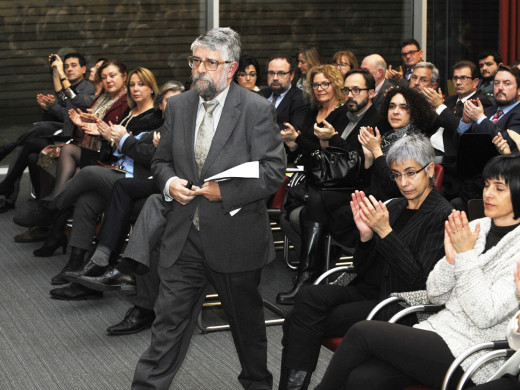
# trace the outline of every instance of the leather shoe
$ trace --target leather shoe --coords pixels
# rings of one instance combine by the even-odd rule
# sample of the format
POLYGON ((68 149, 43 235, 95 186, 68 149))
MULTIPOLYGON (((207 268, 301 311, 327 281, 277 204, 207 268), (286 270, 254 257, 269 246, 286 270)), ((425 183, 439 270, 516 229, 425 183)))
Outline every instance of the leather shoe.
POLYGON ((33 227, 20 234, 14 236, 14 241, 18 243, 29 243, 34 242, 45 241, 49 235, 50 231, 48 228, 33 227))
POLYGON ((108 266, 100 266, 90 260, 79 270, 68 270, 62 273, 62 277, 67 280, 73 282, 79 277, 86 276, 90 276, 95 277, 103 275, 107 271, 108 266))
POLYGON ((73 283, 68 286, 54 289, 50 290, 50 294, 52 299, 63 300, 79 300, 100 299, 103 297, 103 293, 98 291, 94 291, 78 284, 73 283))
POLYGON ((136 291, 135 276, 121 273, 117 268, 114 268, 109 270, 102 275, 97 277, 83 276, 76 278, 74 281, 88 288, 99 291, 120 291, 128 293, 132 293, 136 291))
POLYGON ((123 335, 137 333, 150 327, 155 319, 155 315, 153 310, 146 310, 137 306, 134 306, 128 310, 123 320, 119 323, 115 325, 109 327, 106 331, 109 335, 123 335))

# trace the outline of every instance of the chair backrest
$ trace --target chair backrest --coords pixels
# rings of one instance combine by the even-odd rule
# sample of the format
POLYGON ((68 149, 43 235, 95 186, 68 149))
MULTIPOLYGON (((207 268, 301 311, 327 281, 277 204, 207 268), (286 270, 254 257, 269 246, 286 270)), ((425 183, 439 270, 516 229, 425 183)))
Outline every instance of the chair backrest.
POLYGON ((435 186, 438 192, 441 192, 441 189, 444 176, 444 169, 442 165, 435 163, 434 166, 434 176, 435 186))

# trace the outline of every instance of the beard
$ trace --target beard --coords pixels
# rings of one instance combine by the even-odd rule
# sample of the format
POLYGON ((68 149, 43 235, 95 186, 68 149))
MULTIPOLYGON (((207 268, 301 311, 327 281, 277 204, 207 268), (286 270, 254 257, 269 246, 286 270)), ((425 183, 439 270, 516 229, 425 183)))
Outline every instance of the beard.
POLYGON ((271 83, 269 86, 270 89, 272 93, 275 93, 279 95, 283 94, 284 92, 288 90, 289 86, 285 87, 280 83, 276 82, 278 83, 271 82, 271 83))
POLYGON ((205 100, 210 100, 212 99, 226 88, 226 74, 224 71, 221 78, 216 84, 210 77, 203 73, 198 73, 193 76, 193 82, 194 90, 199 96, 205 100), (202 81, 204 82, 197 82, 202 81))
POLYGON ((368 104, 369 99, 367 97, 358 103, 353 98, 349 98, 346 102, 348 112, 354 113, 358 112, 365 108, 368 104))
POLYGON ((500 93, 495 96, 495 99, 498 106, 502 107, 506 107, 512 104, 513 104, 517 101, 517 97, 516 96, 512 99, 506 100, 506 96, 505 94, 500 92, 500 93))

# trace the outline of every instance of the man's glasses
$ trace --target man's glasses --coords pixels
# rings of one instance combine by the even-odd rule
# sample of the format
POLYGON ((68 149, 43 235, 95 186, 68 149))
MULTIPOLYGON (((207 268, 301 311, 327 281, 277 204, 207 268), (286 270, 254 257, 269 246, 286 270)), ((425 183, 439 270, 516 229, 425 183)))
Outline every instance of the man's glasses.
POLYGON ((422 83, 429 83, 431 79, 425 76, 421 76, 421 77, 412 74, 410 77, 411 80, 415 81, 419 80, 422 83))
POLYGON ((470 76, 453 76, 452 79, 453 82, 456 82, 460 81, 464 82, 474 79, 470 76))
POLYGON ((282 78, 291 73, 292 72, 286 72, 280 71, 276 72, 272 71, 268 71, 267 73, 268 77, 274 77, 275 75, 279 77, 280 78, 282 78))
POLYGON ((359 88, 355 87, 351 89, 347 87, 343 88, 341 90, 345 96, 347 96, 351 93, 355 96, 359 95, 362 92, 360 91, 369 90, 369 88, 359 88))
POLYGON ((402 52, 401 55, 403 57, 407 57, 409 55, 413 55, 419 52, 421 50, 411 50, 407 52, 402 52))
POLYGON ((257 76, 257 73, 253 71, 248 73, 244 72, 239 72, 237 73, 237 77, 241 77, 244 78, 248 76, 252 78, 257 76))
POLYGON ((420 169, 415 171, 408 171, 404 173, 393 173, 389 175, 390 179, 394 181, 396 181, 402 177, 404 176, 406 178, 410 179, 414 179, 419 172, 420 172, 430 165, 430 163, 428 163, 420 169))
POLYGON ((323 91, 324 90, 325 90, 333 83, 329 82, 323 82, 321 83, 311 83, 311 85, 312 89, 317 90, 321 87, 323 91))
POLYGON ((191 56, 187 58, 190 68, 198 68, 202 62, 203 64, 204 62, 205 69, 209 71, 213 71, 217 70, 218 66, 222 64, 225 64, 233 62, 231 61, 221 61, 210 59, 203 60, 197 57, 191 56))

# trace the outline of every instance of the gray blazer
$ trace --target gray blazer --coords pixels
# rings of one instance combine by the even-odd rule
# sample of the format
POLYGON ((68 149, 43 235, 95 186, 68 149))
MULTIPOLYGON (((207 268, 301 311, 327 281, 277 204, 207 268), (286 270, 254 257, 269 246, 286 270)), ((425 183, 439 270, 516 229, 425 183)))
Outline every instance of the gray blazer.
POLYGON ((222 202, 211 202, 200 195, 184 206, 175 201, 170 202, 166 212, 167 224, 163 235, 160 260, 160 267, 169 267, 176 261, 182 249, 191 226, 196 207, 199 206, 200 237, 208 266, 218 272, 240 272, 258 269, 274 259, 275 255, 265 199, 278 190, 284 180, 286 161, 274 105, 260 96, 231 83, 222 113, 205 164, 199 177, 194 154, 195 125, 199 98, 192 90, 169 99, 166 111, 166 118, 161 140, 152 162, 152 171, 159 188, 163 189, 168 179, 175 176, 192 181, 196 185, 201 186, 204 179, 245 162, 260 161, 259 179, 233 179, 219 182, 222 202), (232 217, 229 212, 237 208, 242 209, 232 217))

